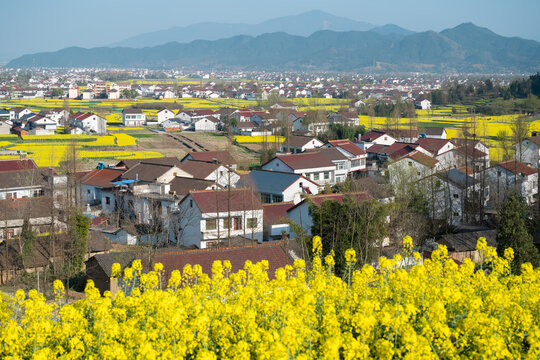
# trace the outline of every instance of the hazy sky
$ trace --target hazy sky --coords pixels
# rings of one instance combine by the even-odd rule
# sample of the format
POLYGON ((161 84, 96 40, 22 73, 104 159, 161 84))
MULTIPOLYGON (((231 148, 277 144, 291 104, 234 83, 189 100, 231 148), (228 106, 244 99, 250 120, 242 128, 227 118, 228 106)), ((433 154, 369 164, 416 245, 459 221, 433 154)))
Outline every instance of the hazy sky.
POLYGON ((69 46, 93 47, 106 45, 141 33, 207 21, 215 21, 235 23, 256 23, 280 16, 296 14, 315 9, 326 11, 332 14, 380 25, 391 23, 416 31, 432 30, 439 31, 468 21, 489 28, 500 35, 521 37, 540 41, 540 26, 537 21, 540 10, 540 0, 368 0, 272 0, 268 1, 250 0, 215 0, 193 1, 171 0, 91 0, 85 1, 63 0, 0 0, 0 62, 9 60, 21 54, 56 50, 69 46))

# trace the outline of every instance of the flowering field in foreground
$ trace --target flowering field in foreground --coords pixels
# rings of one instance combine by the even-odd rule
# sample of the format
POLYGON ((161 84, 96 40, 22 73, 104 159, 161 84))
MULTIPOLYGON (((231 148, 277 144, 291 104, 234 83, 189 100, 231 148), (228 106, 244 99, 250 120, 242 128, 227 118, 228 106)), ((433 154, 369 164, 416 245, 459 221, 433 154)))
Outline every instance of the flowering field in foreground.
MULTIPOLYGON (((368 265, 353 271, 356 260, 354 249, 346 251, 347 269, 343 279, 335 276, 332 269, 335 260, 330 255, 322 259, 320 237, 313 240, 315 255, 312 268, 308 270, 303 260, 296 260, 294 264, 277 270, 273 279, 269 281, 268 262, 246 263, 244 269, 232 274, 230 262, 214 262, 211 277, 202 273, 200 265, 187 266, 170 274, 168 285, 163 284, 163 265, 156 264, 153 271, 141 275, 141 262, 137 259, 130 268, 124 269, 120 282, 124 290, 113 296, 107 292, 103 298, 90 281, 86 287, 86 299, 62 306, 63 287, 61 282, 55 281, 56 301, 48 302, 33 289, 27 294, 18 289, 13 300, 0 302, 0 358, 54 358, 155 359, 193 358, 198 359, 232 358, 237 359, 460 359, 538 359, 540 355, 540 271, 525 263, 519 276, 509 274, 509 262, 514 252, 507 251, 504 258, 498 258, 495 251, 479 239, 479 247, 491 271, 486 273, 467 260, 460 266, 448 259, 445 246, 434 251, 431 259, 420 264, 420 254, 407 251, 410 266, 398 255, 392 259, 380 258, 379 271, 368 265)), ((122 272, 118 264, 113 264, 113 276, 118 277, 122 272)))

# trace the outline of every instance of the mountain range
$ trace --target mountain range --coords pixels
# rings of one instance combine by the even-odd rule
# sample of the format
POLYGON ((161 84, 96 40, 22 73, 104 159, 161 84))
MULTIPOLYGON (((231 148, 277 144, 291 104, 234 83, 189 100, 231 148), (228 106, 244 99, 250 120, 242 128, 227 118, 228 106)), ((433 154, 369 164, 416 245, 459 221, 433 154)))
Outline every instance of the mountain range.
MULTIPOLYGON (((256 24, 242 24, 207 22, 181 27, 175 27, 168 29, 145 33, 111 44, 110 47, 127 47, 140 48, 160 45, 170 42, 188 43, 197 40, 216 40, 241 35, 259 36, 266 33, 283 32, 291 35, 308 36, 320 30, 345 31, 366 31, 379 28, 374 25, 366 22, 353 20, 343 17, 334 15, 318 10, 314 10, 296 15, 285 16, 272 19, 256 24)), ((397 27, 392 31, 410 31, 397 27)))
POLYGON ((256 36, 240 35, 218 40, 197 40, 186 43, 174 42, 144 48, 122 47, 104 47, 88 49, 72 47, 53 52, 21 56, 8 63, 6 67, 120 67, 163 68, 170 67, 259 70, 317 70, 340 71, 404 71, 490 73, 513 72, 537 72, 540 68, 540 43, 530 40, 504 37, 470 23, 465 23, 439 33, 432 31, 413 33, 397 30, 392 24, 365 31, 342 31, 322 30, 307 36, 292 35, 283 32, 262 34, 256 36))

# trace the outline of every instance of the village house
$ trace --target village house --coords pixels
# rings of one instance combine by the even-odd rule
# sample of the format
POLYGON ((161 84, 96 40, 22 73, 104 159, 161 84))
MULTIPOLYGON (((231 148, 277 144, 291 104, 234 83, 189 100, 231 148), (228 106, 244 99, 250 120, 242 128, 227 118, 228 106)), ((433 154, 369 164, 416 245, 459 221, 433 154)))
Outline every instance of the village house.
POLYGON ((447 247, 448 253, 448 257, 461 263, 466 259, 469 259, 475 263, 483 261, 482 257, 477 248, 478 239, 481 237, 485 238, 488 246, 497 247, 496 236, 497 238, 497 230, 493 229, 473 227, 463 227, 458 227, 457 233, 442 235, 436 242, 447 247))
POLYGON ((146 114, 139 109, 125 109, 122 111, 122 115, 123 125, 127 127, 133 127, 142 126, 146 125, 146 114))
POLYGON ((99 115, 89 112, 85 113, 79 112, 72 115, 71 116, 69 121, 71 126, 75 126, 83 130, 84 132, 97 134, 101 135, 107 133, 107 120, 99 115))
POLYGON ((456 149, 456 145, 450 140, 446 139, 424 138, 419 138, 416 143, 429 152, 430 155, 439 161, 440 169, 447 169, 453 167, 457 167, 459 158, 457 153, 451 150, 456 149))
POLYGON ((521 162, 531 166, 536 169, 540 168, 539 167, 540 161, 540 132, 533 131, 531 136, 523 140, 522 142, 514 144, 516 152, 516 159, 521 162))
POLYGON ((288 236, 290 232, 290 227, 287 216, 287 211, 294 206, 294 202, 281 202, 277 203, 269 203, 263 204, 263 217, 264 221, 263 228, 263 237, 264 241, 273 241, 282 239, 284 235, 288 236))
POLYGON ((165 121, 174 118, 175 116, 174 112, 166 108, 163 109, 157 112, 157 121, 160 125, 161 124, 165 121))
POLYGON ((14 238, 20 234, 24 221, 27 219, 32 226, 34 232, 39 233, 48 231, 52 225, 60 229, 62 226, 58 219, 57 215, 55 215, 53 202, 51 198, 43 196, 32 197, 17 199, 0 200, 0 239, 4 240, 14 238))
POLYGON ((366 163, 368 155, 363 149, 351 141, 347 139, 340 140, 331 140, 323 147, 331 148, 335 148, 348 158, 350 163, 347 176, 353 178, 363 177, 366 169, 366 163))
POLYGON ((515 160, 505 161, 485 170, 485 180, 489 185, 492 192, 490 202, 497 208, 503 205, 509 194, 516 193, 524 198, 529 206, 533 203, 538 192, 538 171, 532 167, 515 160))
POLYGON ((111 189, 115 186, 110 184, 117 179, 123 174, 123 170, 107 168, 105 169, 94 169, 82 177, 80 181, 80 200, 83 205, 96 205, 101 204, 102 198, 102 191, 111 189))
POLYGON ((311 180, 321 186, 328 184, 335 184, 337 180, 335 179, 336 165, 334 162, 316 150, 297 154, 285 155, 279 155, 262 165, 262 169, 265 170, 278 171, 290 173, 299 174, 311 180))
POLYGON ((180 171, 177 176, 188 177, 212 181, 221 187, 225 188, 230 187, 235 187, 240 177, 233 169, 225 165, 207 162, 205 161, 197 161, 192 160, 184 162, 178 167, 180 171))
POLYGON ((194 120, 193 123, 193 130, 197 132, 198 131, 217 131, 218 129, 219 121, 216 117, 212 116, 207 116, 202 118, 194 120))
POLYGON ((39 197, 43 195, 46 182, 39 169, 24 169, 22 170, 0 171, 0 200, 9 199, 7 200, 35 197, 39 197))
POLYGON ((263 203, 290 202, 299 203, 305 194, 313 195, 319 193, 319 185, 313 181, 299 174, 276 171, 254 170, 248 174, 244 175, 237 184, 238 187, 248 187, 258 194, 263 203))
POLYGON ((319 140, 315 137, 305 136, 292 135, 287 137, 281 145, 280 151, 284 153, 290 153, 292 154, 304 152, 307 150, 323 147, 324 143, 319 140))
POLYGON ((263 242, 263 209, 260 201, 249 188, 197 191, 192 191, 180 202, 179 207, 184 215, 179 219, 180 227, 184 229, 185 236, 183 245, 193 245, 202 249, 219 245, 230 237, 240 237, 259 242, 263 242))
POLYGON ((361 140, 365 151, 374 145, 389 146, 396 142, 397 140, 383 131, 373 130, 368 132, 361 136, 361 140))
POLYGON ((406 183, 414 182, 433 174, 438 170, 439 163, 436 159, 416 150, 388 164, 389 181, 394 186, 406 183))
POLYGON ((27 115, 32 114, 32 111, 27 108, 21 107, 14 107, 9 109, 10 116, 9 120, 15 120, 20 119, 24 116, 27 115))
POLYGON ((460 225, 482 220, 477 218, 470 218, 468 215, 473 207, 478 205, 470 199, 477 198, 483 192, 482 196, 483 200, 481 206, 486 208, 490 195, 490 189, 489 184, 485 184, 469 175, 468 175, 457 169, 454 168, 449 170, 436 173, 423 179, 419 180, 418 184, 421 188, 426 189, 426 193, 431 211, 430 215, 433 219, 445 221, 452 225, 460 225))
POLYGON ((443 127, 426 127, 423 133, 424 134, 426 138, 445 139, 447 138, 447 134, 445 128, 443 127))

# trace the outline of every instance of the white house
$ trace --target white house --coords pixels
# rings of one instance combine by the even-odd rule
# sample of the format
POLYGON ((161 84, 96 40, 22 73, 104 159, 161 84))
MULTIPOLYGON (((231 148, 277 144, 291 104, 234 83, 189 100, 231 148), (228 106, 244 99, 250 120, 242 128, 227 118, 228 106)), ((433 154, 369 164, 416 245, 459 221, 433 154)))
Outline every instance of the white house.
POLYGON ((213 116, 209 116, 194 120, 193 124, 195 132, 196 131, 216 131, 218 130, 218 126, 219 120, 213 116))
POLYGON ((263 242, 263 208, 261 203, 255 195, 249 189, 241 188, 242 189, 194 191, 190 192, 179 204, 180 211, 183 215, 180 219, 180 225, 184 230, 184 238, 183 245, 187 246, 194 245, 201 249, 215 246, 231 238, 240 237, 259 242, 263 242))
POLYGON ((534 168, 538 169, 540 161, 540 132, 533 131, 531 137, 524 140, 520 143, 515 144, 514 146, 516 150, 516 158, 523 163, 527 164, 534 168))
POLYGON ((445 139, 447 138, 447 133, 444 127, 426 127, 424 131, 426 138, 445 139))
POLYGON ((319 193, 319 185, 313 181, 299 174, 289 173, 277 171, 254 170, 242 177, 238 183, 238 187, 246 187, 251 188, 254 192, 258 193, 262 203, 291 202, 296 203, 300 202, 305 195, 314 195, 319 193))
POLYGON ((231 187, 235 187, 240 178, 240 176, 231 168, 225 165, 221 164, 212 163, 204 161, 190 161, 192 160, 184 162, 180 165, 178 167, 180 171, 177 176, 189 177, 191 178, 207 180, 216 182, 219 186, 224 188, 231 187))
POLYGON ((167 120, 174 118, 175 116, 174 112, 166 108, 163 109, 157 112, 157 122, 160 124, 167 120))
POLYGON ((398 141, 393 137, 383 131, 373 130, 361 136, 361 141, 363 142, 364 150, 366 150, 373 145, 389 146, 398 141))
POLYGON ((431 102, 428 100, 426 99, 421 101, 415 102, 415 108, 425 110, 430 110, 431 108, 431 102))
POLYGON ((111 183, 122 175, 123 170, 106 168, 108 169, 95 169, 86 174, 80 181, 80 196, 81 202, 84 206, 101 204, 102 198, 102 191, 110 189, 114 187, 111 183))
POLYGON ((412 183, 435 173, 438 169, 439 161, 416 150, 388 164, 388 170, 390 183, 394 186, 400 185, 406 183, 412 183))
POLYGON ((26 115, 32 114, 32 111, 27 108, 21 107, 14 107, 9 109, 10 116, 10 120, 16 120, 21 118, 26 115))
POLYGON ((315 137, 291 135, 285 139, 281 146, 281 152, 288 153, 300 153, 308 150, 322 147, 325 144, 319 140, 315 137))
POLYGON ((52 198, 42 196, 41 197, 4 200, 0 200, 0 240, 9 239, 17 237, 21 232, 24 221, 27 219, 32 226, 34 232, 39 233, 45 232, 50 230, 51 225, 61 228, 65 228, 51 210, 53 207, 52 198))
POLYGON ((127 127, 132 126, 136 127, 137 126, 142 126, 146 125, 146 114, 139 109, 124 109, 122 113, 123 115, 123 125, 127 127))
POLYGON ((538 174, 537 170, 527 165, 515 160, 509 160, 498 164, 485 170, 485 180, 489 185, 492 191, 491 200, 497 208, 504 203, 508 195, 515 192, 524 198, 529 205, 533 203, 535 195, 538 193, 538 174))
POLYGON ((42 175, 38 169, 19 169, 21 170, 5 171, 0 171, 0 200, 5 199, 16 199, 42 196, 44 193, 44 187, 46 184, 42 175))
POLYGON ((88 133, 103 134, 107 133, 107 120, 99 115, 90 112, 86 113, 79 112, 72 115, 70 119, 70 124, 79 128, 83 130, 88 133))
POLYGON ((482 182, 472 177, 457 169, 454 168, 447 171, 437 173, 420 180, 417 185, 426 190, 426 196, 429 203, 430 215, 433 219, 446 221, 450 224, 455 225, 460 225, 483 220, 478 218, 474 219, 468 218, 465 213, 466 207, 466 199, 472 198, 481 191, 484 192, 483 196, 484 202, 480 205, 485 207, 489 201, 490 193, 490 189, 489 184, 484 184, 484 188, 482 188, 482 182))
POLYGON ((361 177, 363 172, 366 170, 367 153, 364 150, 354 143, 347 139, 341 140, 330 140, 327 144, 323 145, 328 148, 335 148, 348 158, 350 163, 347 175, 351 177, 361 177))
POLYGON ((328 184, 335 184, 336 164, 319 152, 307 152, 303 153, 286 155, 279 155, 261 166, 263 170, 269 170, 300 174, 321 186, 328 184))

